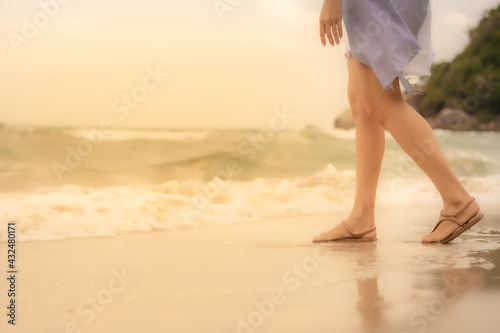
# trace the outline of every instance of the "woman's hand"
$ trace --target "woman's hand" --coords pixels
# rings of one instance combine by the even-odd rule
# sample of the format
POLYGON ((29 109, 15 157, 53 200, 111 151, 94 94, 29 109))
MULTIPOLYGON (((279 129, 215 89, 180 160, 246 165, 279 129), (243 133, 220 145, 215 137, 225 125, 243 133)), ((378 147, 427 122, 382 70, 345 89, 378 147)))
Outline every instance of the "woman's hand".
POLYGON ((342 29, 342 0, 325 0, 321 11, 319 20, 320 24, 320 36, 323 46, 327 45, 326 44, 325 33, 331 45, 339 44, 341 38, 343 34, 342 29))

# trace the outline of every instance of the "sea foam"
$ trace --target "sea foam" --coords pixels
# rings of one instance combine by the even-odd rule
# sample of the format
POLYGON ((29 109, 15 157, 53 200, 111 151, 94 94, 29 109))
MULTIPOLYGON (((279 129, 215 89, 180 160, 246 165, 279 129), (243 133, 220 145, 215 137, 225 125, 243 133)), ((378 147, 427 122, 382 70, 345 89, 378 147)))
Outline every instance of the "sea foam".
MULTIPOLYGON (((213 179, 207 183, 191 180, 180 181, 174 180, 153 186, 119 186, 98 188, 70 185, 28 193, 2 193, 0 197, 0 228, 5 229, 8 221, 16 221, 19 241, 40 241, 92 237, 111 236, 128 233, 163 230, 210 225, 243 223, 271 217, 297 216, 316 214, 325 214, 342 211, 348 212, 353 203, 355 184, 355 173, 351 170, 339 170, 329 164, 325 169, 306 177, 271 179, 259 178, 247 181, 213 179)), ((441 205, 439 196, 431 182, 425 179, 382 179, 379 187, 377 208, 434 206, 438 209, 441 205)), ((494 204, 500 193, 500 176, 481 177, 460 179, 482 204, 494 204)), ((6 233, 1 233, 0 242, 6 242, 6 233)))

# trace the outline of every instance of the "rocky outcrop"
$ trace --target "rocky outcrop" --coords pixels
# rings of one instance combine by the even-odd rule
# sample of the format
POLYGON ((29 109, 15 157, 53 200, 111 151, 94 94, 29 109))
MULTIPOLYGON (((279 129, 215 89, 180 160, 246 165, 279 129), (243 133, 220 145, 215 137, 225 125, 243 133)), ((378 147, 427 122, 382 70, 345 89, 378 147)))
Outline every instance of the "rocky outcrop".
POLYGON ((350 109, 347 109, 338 116, 337 117, 334 122, 334 126, 335 128, 348 129, 354 128, 354 122, 351 111, 350 109))
POLYGON ((486 124, 485 129, 485 130, 490 131, 500 131, 500 116, 497 116, 495 119, 486 124))
POLYGON ((428 121, 432 128, 437 128, 451 130, 461 131, 480 130, 482 129, 479 123, 475 117, 469 115, 461 109, 456 109, 446 108, 439 112, 437 116, 433 118, 427 118, 428 121))
MULTIPOLYGON (((475 116, 472 116, 460 109, 445 108, 438 113, 435 117, 427 117, 426 119, 433 129, 437 128, 442 129, 458 131, 500 131, 500 116, 498 116, 493 120, 488 123, 480 123, 475 116)), ((334 120, 334 128, 349 129, 354 128, 354 121, 350 109, 348 109, 343 112, 334 120)))

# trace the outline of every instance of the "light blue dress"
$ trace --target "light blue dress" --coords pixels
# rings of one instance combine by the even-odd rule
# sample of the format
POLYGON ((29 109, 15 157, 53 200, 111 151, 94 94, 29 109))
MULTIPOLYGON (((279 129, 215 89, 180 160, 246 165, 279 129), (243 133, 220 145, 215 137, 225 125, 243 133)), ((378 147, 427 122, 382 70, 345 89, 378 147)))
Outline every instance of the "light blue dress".
POLYGON ((343 0, 343 17, 349 41, 346 57, 352 56, 359 61, 371 67, 384 89, 391 89, 393 80, 398 77, 405 88, 410 93, 416 93, 407 79, 407 75, 418 76, 430 76, 430 69, 434 56, 430 35, 430 0, 343 0))

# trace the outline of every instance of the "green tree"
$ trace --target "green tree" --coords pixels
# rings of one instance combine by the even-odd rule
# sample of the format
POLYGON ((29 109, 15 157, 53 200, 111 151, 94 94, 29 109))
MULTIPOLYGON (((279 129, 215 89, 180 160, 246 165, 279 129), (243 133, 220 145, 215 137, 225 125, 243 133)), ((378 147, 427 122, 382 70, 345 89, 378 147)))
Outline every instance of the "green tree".
POLYGON ((500 6, 487 12, 477 27, 469 31, 470 42, 463 52, 455 57, 453 61, 434 64, 431 69, 432 74, 425 87, 426 93, 419 106, 420 112, 426 116, 436 115, 443 107, 459 108, 470 114, 476 115, 479 120, 485 122, 500 114, 500 6))

